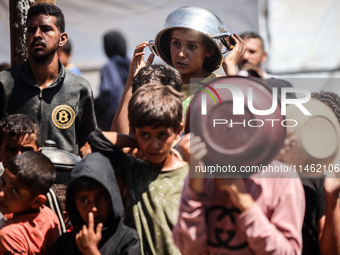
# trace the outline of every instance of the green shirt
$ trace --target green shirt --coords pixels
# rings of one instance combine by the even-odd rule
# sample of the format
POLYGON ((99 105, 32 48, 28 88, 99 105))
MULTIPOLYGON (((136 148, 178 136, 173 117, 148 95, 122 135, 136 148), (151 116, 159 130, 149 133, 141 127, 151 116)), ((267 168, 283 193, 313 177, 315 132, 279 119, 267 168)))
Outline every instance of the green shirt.
POLYGON ((143 177, 136 174, 133 175, 135 179, 131 176, 128 181, 127 185, 127 199, 132 202, 133 216, 136 228, 140 236, 142 248, 145 254, 181 254, 178 249, 174 246, 172 238, 172 230, 177 222, 182 188, 186 177, 188 173, 188 165, 171 171, 161 172, 156 171, 150 168, 142 169, 135 168, 133 172, 143 172, 143 177))
POLYGON ((125 204, 125 211, 126 217, 124 222, 128 225, 134 225, 139 234, 141 240, 142 254, 153 254, 157 255, 166 254, 181 254, 179 250, 174 246, 172 238, 172 229, 177 223, 182 188, 189 169, 188 164, 182 167, 171 171, 161 171, 151 168, 150 164, 142 161, 126 154, 108 141, 100 131, 97 130, 91 133, 89 141, 93 150, 102 152, 109 157, 115 171, 116 175, 123 183, 127 189, 125 204))

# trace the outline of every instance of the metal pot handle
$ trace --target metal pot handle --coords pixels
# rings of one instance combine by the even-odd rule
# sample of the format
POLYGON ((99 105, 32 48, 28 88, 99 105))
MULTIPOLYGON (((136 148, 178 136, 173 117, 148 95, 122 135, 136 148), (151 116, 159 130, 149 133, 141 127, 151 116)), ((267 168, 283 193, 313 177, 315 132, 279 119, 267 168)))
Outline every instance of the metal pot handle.
POLYGON ((224 53, 231 51, 234 47, 236 43, 232 38, 231 35, 231 33, 227 32, 223 33, 221 33, 213 35, 212 36, 213 39, 220 39, 222 43, 225 47, 225 51, 222 52, 222 54, 226 54, 224 53))
POLYGON ((150 46, 148 46, 150 50, 154 55, 159 56, 159 54, 157 53, 154 40, 150 40, 148 41, 149 45, 150 46))

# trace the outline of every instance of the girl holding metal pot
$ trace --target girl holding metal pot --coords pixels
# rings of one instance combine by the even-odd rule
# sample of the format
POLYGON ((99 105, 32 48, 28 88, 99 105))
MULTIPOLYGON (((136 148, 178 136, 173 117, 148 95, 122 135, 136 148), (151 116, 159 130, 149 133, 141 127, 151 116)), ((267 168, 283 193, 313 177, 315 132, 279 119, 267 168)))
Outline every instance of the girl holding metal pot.
POLYGON ((245 51, 245 46, 243 40, 237 34, 231 35, 227 30, 221 19, 215 14, 209 10, 198 6, 185 6, 177 9, 169 14, 165 22, 164 29, 157 34, 154 41, 148 42, 153 44, 151 48, 154 54, 158 55, 164 62, 172 66, 180 72, 183 83, 182 92, 185 94, 184 107, 185 112, 190 101, 190 95, 196 91, 193 90, 195 82, 207 83, 218 76, 214 73, 222 64, 226 75, 237 75, 236 68, 236 64, 242 57, 245 51), (231 50, 230 54, 223 60, 223 54, 231 50))
POLYGON ((236 69, 236 65, 242 57, 245 51, 245 46, 243 40, 236 34, 232 35, 228 32, 221 19, 215 14, 209 10, 198 6, 185 6, 177 9, 168 15, 163 29, 156 35, 155 39, 148 42, 143 42, 136 46, 130 65, 129 73, 122 99, 112 124, 111 130, 122 133, 129 133, 127 118, 127 106, 132 94, 131 84, 134 78, 140 69, 146 65, 151 65, 156 54, 166 63, 178 70, 181 76, 183 83, 181 90, 185 95, 183 102, 184 106, 184 114, 190 102, 190 88, 194 88, 193 79, 202 83, 208 83, 218 76, 214 73, 222 65, 226 75, 237 75, 236 69), (144 62, 144 49, 148 46, 154 54, 151 54, 146 62, 144 62), (223 54, 229 51, 231 51, 225 59, 223 61, 223 54))

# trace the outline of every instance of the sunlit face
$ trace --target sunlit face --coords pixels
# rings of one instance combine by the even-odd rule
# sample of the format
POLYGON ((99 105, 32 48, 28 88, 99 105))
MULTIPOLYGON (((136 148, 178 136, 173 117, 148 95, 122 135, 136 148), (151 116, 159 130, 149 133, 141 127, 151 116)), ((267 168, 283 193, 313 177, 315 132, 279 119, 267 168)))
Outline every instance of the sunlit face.
POLYGON ((111 198, 107 190, 103 186, 95 189, 89 190, 83 190, 75 194, 76 207, 80 215, 84 222, 88 225, 88 215, 91 211, 93 213, 94 217, 95 226, 100 223, 103 223, 104 226, 108 224, 112 218, 113 212, 111 198))
POLYGON ((31 134, 29 135, 28 134, 18 137, 5 136, 0 147, 0 158, 4 166, 6 166, 7 162, 13 157, 22 153, 26 151, 38 151, 38 148, 36 142, 36 138, 35 134, 31 134))
POLYGON ((43 14, 34 16, 28 21, 26 37, 26 44, 29 52, 32 57, 37 61, 43 61, 48 59, 56 53, 58 49, 60 41, 61 35, 56 25, 56 17, 52 16, 48 16, 43 14))
POLYGON ((245 70, 261 68, 261 64, 266 61, 266 55, 262 47, 262 43, 260 39, 256 38, 250 38, 248 39, 244 39, 245 47, 246 45, 246 50, 241 61, 237 64, 240 70, 247 69, 245 70))
POLYGON ((16 176, 7 169, 6 169, 3 174, 0 178, 0 211, 4 214, 12 213, 15 214, 28 212, 32 210, 32 206, 34 202, 34 196, 29 188, 23 185, 17 180, 16 176))
POLYGON ((203 68, 203 64, 206 57, 211 57, 212 53, 207 50, 203 42, 203 35, 202 35, 196 31, 189 29, 174 29, 171 31, 170 48, 171 56, 173 65, 179 72, 182 76, 184 75, 192 77, 202 78, 206 76, 206 72, 203 68))
POLYGON ((154 167, 161 167, 169 155, 174 141, 180 131, 176 132, 172 128, 160 127, 155 128, 151 126, 148 126, 140 128, 134 128, 134 136, 138 144, 139 148, 143 154, 154 167))

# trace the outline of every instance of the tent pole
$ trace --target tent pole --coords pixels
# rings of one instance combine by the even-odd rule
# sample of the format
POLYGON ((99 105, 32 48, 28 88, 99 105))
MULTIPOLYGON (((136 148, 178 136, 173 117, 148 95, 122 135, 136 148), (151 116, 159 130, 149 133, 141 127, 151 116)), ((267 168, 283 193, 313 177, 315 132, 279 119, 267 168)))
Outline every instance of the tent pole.
POLYGON ((38 3, 50 3, 55 4, 56 0, 38 0, 34 1, 30 0, 9 0, 10 25, 10 35, 11 57, 11 66, 13 67, 22 64, 26 58, 26 48, 25 44, 26 42, 25 33, 27 13, 30 6, 38 3))

